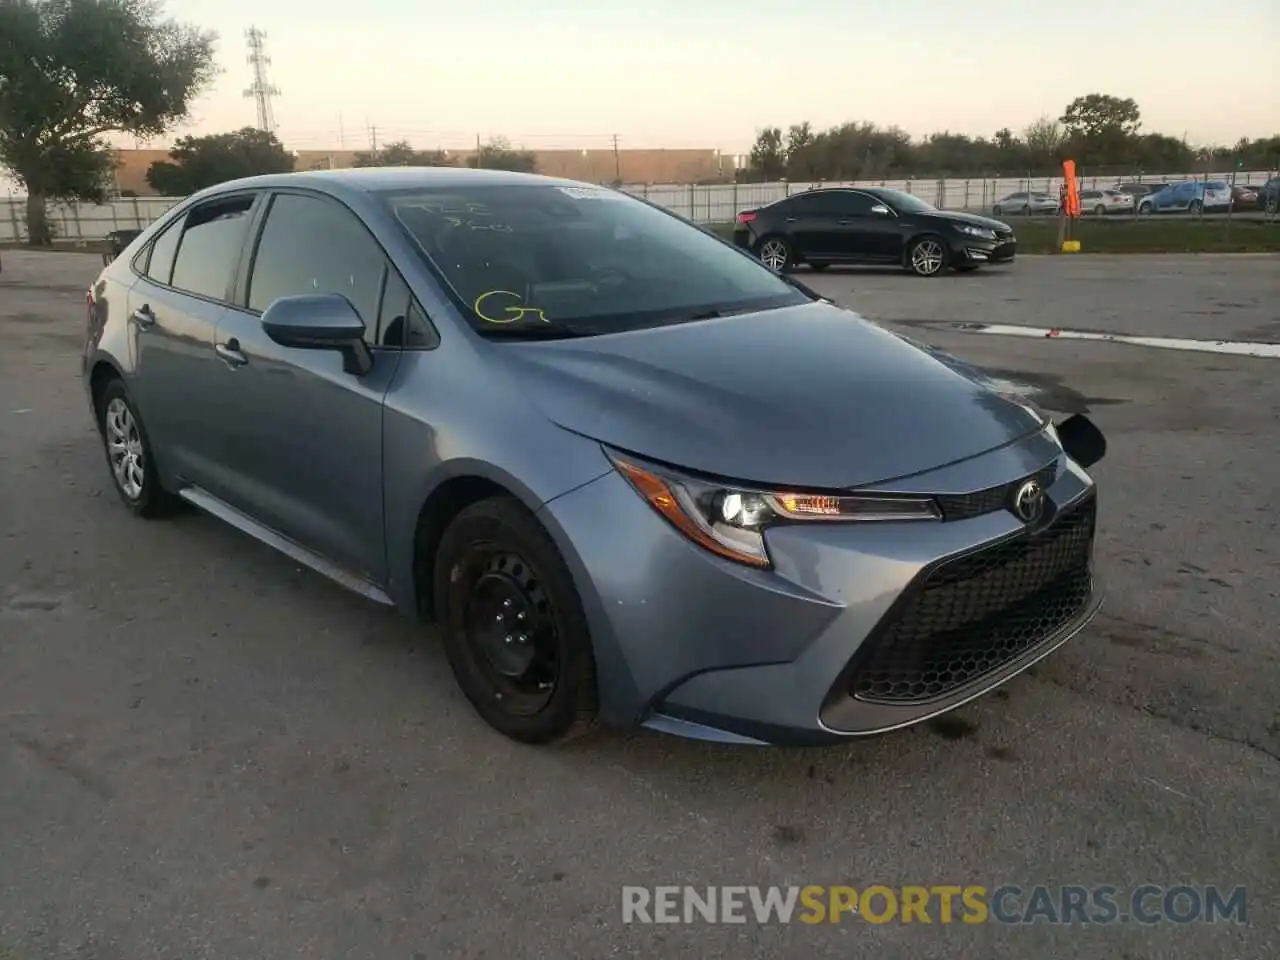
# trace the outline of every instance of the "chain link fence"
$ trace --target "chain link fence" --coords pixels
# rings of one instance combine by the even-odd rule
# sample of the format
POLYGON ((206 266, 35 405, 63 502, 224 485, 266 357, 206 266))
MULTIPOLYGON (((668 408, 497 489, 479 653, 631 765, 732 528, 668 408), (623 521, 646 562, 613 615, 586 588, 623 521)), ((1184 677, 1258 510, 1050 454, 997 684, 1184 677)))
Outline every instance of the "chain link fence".
MULTIPOLYGON (((657 184, 625 185, 621 188, 699 224, 729 223, 743 210, 757 208, 799 192, 830 187, 884 187, 908 192, 939 208, 991 215, 999 202, 1013 194, 1042 194, 1056 199, 1063 182, 1061 177, 1026 174, 1022 176, 945 177, 841 181, 693 184, 657 184)), ((181 199, 168 197, 128 197, 101 204, 57 204, 49 207, 49 221, 59 242, 98 246, 112 231, 143 229, 181 199)), ((1106 171, 1083 171, 1079 179, 1081 190, 1099 190, 1130 183, 1158 184, 1195 180, 1220 181, 1233 186, 1259 187, 1276 177, 1276 171, 1252 170, 1153 173, 1120 168, 1106 171)), ((26 197, 13 195, 0 200, 0 243, 26 241, 26 197)), ((1244 217, 1275 221, 1280 218, 1275 202, 1280 200, 1280 184, 1272 184, 1270 208, 1262 202, 1262 193, 1255 191, 1255 201, 1234 203, 1220 214, 1202 209, 1195 215, 1209 217, 1244 217)), ((1018 211, 1001 206, 1001 217, 1018 216, 1018 211)), ((1054 215, 1050 209, 1040 215, 1054 215)))

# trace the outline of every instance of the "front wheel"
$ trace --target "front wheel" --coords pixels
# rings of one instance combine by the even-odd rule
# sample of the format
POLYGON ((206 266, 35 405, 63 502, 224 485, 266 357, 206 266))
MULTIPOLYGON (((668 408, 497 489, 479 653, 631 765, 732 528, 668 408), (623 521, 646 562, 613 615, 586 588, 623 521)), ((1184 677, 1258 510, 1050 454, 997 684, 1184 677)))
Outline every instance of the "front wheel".
POLYGON ((487 724, 510 738, 530 744, 545 744, 570 738, 591 729, 597 717, 598 706, 593 647, 585 615, 571 575, 551 537, 533 515, 514 499, 504 496, 482 500, 462 510, 445 531, 436 554, 433 589, 448 661, 464 694, 487 724))
POLYGON ((924 277, 932 277, 941 273, 946 264, 946 253, 941 240, 935 237, 929 236, 918 239, 909 249, 907 259, 908 269, 917 276, 924 277))
POLYGON ((770 237, 763 241, 758 248, 758 257, 763 264, 776 272, 782 273, 792 265, 792 253, 786 241, 780 237, 770 237))
POLYGON ((1153 210, 1151 204, 1147 203, 1139 204, 1138 210, 1138 214, 1142 216, 1147 216, 1152 214, 1153 210))
POLYGON ((1107 208, 1103 205, 1099 205, 1095 207, 1094 213, 1098 216, 1105 216, 1107 212, 1107 208))
POLYGON ((1194 200, 1189 203, 1188 212, 1193 215, 1200 215, 1203 210, 1203 205, 1201 201, 1197 200, 1194 200))
POLYGON ((1003 207, 999 204, 995 204, 992 209, 993 215, 998 216, 1003 213, 1003 207))

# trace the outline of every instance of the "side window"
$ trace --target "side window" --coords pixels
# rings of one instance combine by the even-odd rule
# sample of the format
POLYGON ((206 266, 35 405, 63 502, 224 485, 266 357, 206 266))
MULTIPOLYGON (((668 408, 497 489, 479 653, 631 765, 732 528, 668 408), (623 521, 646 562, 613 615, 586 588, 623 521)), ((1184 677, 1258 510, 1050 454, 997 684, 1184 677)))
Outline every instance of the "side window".
POLYGON ((389 268, 378 319, 376 344, 380 346, 424 349, 434 347, 439 343, 436 331, 414 299, 405 282, 397 270, 389 268))
POLYGON ((168 285, 171 281, 175 256, 181 236, 185 217, 180 217, 176 222, 165 229, 152 243, 148 264, 145 272, 146 276, 157 283, 168 285))
POLYGON ((172 271, 171 285, 179 289, 218 300, 226 299, 231 281, 239 261, 246 234, 253 195, 240 195, 230 198, 214 200, 195 208, 187 214, 172 271))
POLYGON ((835 212, 842 217, 872 217, 871 209, 877 202, 867 194, 841 192, 835 199, 835 212))
POLYGON ((832 203, 829 196, 823 196, 819 190, 794 197, 784 202, 782 206, 783 215, 787 217, 814 217, 832 214, 832 203))
POLYGON ((262 312, 279 297, 333 292, 345 296, 367 325, 371 342, 378 333, 378 306, 386 260, 379 246, 354 214, 332 200, 283 193, 274 197, 258 244, 249 287, 248 308, 262 312))

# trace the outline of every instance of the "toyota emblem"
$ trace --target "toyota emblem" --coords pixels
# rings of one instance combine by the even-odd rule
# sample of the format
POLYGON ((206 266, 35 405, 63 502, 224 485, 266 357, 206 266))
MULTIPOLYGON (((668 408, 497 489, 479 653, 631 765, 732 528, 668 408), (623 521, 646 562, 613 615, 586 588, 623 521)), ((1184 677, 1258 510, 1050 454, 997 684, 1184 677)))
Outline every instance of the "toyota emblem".
POLYGON ((1045 501, 1044 489, 1036 479, 1028 479, 1017 488, 1013 501, 1013 508, 1016 515, 1026 523, 1033 523, 1041 517, 1044 511, 1045 501))

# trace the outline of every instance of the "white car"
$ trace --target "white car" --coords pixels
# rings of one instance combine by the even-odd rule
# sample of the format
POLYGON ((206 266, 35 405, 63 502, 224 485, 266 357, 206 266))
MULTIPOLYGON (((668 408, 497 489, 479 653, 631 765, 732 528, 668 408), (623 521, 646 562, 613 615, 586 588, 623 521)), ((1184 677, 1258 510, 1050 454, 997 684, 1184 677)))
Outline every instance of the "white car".
POLYGON ((1135 206, 1134 198, 1132 194, 1113 189, 1091 189, 1080 191, 1081 212, 1086 215, 1130 214, 1134 212, 1135 206))
POLYGON ((992 213, 996 216, 1011 214, 1036 215, 1053 215, 1058 212, 1060 205, 1059 198, 1050 194, 1037 192, 1016 192, 1000 199, 992 206, 992 213))

